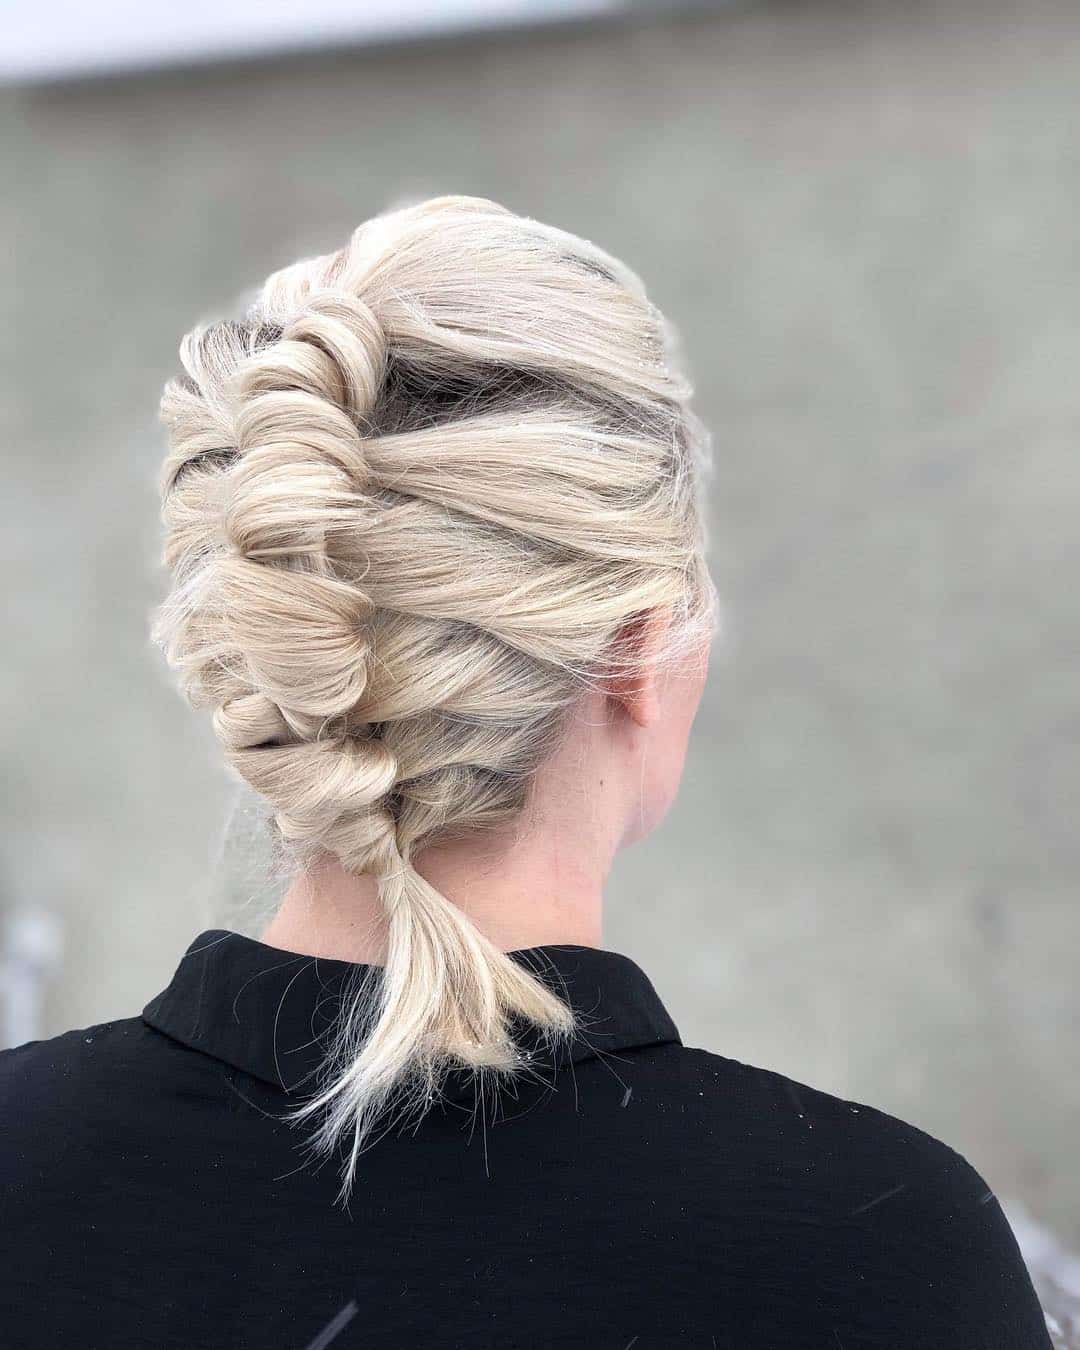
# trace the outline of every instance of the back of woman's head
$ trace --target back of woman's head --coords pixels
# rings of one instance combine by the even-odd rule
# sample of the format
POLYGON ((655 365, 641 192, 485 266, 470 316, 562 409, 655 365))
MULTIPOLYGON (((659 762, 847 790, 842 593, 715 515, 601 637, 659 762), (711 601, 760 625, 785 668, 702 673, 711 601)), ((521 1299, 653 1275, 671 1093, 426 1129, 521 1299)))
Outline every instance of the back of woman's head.
POLYGON ((161 486, 173 587, 154 628, 193 703, 209 707, 230 765, 270 804, 282 842, 303 866, 330 854, 349 872, 374 874, 386 914, 387 947, 376 993, 364 991, 344 1013, 322 1084, 295 1116, 318 1118, 318 1146, 347 1145, 345 1188, 351 1183, 358 1150, 386 1109, 429 1102, 449 1066, 512 1072, 517 1063, 510 1025, 519 1018, 556 1037, 572 1030, 573 1014, 549 987, 491 943, 411 865, 433 841, 513 820, 589 683, 636 657, 618 637, 633 618, 660 607, 672 613, 668 658, 692 649, 714 624, 715 596, 706 566, 700 487, 708 450, 673 355, 671 333, 632 272, 592 244, 483 200, 448 196, 372 218, 338 252, 298 263, 271 276, 245 319, 194 330, 180 347, 186 375, 167 385, 161 407, 171 441, 161 486))

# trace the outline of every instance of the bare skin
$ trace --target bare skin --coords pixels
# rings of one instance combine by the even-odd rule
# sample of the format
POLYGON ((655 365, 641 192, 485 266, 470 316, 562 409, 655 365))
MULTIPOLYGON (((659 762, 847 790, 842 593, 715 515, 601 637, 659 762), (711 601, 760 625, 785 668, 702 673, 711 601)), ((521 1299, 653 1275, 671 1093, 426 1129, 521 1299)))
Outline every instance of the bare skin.
MULTIPOLYGON (((528 812, 502 831, 436 844, 414 855, 414 866, 429 882, 462 908, 497 946, 508 951, 546 944, 601 945, 603 892, 616 852, 655 829, 674 801, 682 773, 689 735, 707 675, 710 643, 674 669, 657 670, 656 655, 663 647, 669 617, 665 611, 656 611, 627 631, 645 660, 645 674, 635 682, 621 677, 582 696, 573 731, 538 772, 528 812)), ((373 877, 348 874, 335 859, 327 859, 294 881, 260 940, 287 951, 358 962, 379 962, 384 948, 384 928, 373 877)))

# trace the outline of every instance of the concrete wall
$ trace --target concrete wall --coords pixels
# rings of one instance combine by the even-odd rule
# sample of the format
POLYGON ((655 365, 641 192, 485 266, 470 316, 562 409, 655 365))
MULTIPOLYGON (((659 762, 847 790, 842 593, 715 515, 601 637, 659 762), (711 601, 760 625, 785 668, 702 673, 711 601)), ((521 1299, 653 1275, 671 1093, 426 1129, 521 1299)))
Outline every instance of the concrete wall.
POLYGON ((1080 533, 1077 216, 1080 206, 1080 11, 1070 2, 860 4, 825 0, 460 41, 4 94, 4 230, 19 267, 2 348, 9 645, 4 666, 2 905, 54 910, 66 923, 66 960, 48 995, 48 1031, 136 1011, 165 981, 187 940, 210 921, 243 924, 259 871, 222 827, 232 799, 208 732, 177 700, 146 637, 146 612, 158 597, 155 405, 182 331, 295 254, 335 247, 357 221, 406 194, 458 191, 490 196, 602 242, 637 267, 681 329, 716 442, 713 567, 728 612, 680 798, 665 827, 617 864, 606 943, 640 959, 666 998, 687 1040, 901 1114, 963 1151, 998 1190, 1071 1239, 1080 1236, 1077 919, 1080 533))

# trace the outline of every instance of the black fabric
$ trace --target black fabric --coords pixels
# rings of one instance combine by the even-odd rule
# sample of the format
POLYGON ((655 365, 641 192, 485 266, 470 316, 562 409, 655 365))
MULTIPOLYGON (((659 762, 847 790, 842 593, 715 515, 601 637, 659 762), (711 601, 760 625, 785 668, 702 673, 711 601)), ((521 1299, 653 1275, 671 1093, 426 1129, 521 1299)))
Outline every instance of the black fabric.
POLYGON ((408 1347, 754 1350, 1046 1350, 1051 1344, 1025 1267, 999 1203, 978 1173, 956 1151, 885 1113, 725 1057, 686 1047, 645 973, 625 956, 583 947, 547 946, 513 954, 570 998, 583 1016, 584 1034, 555 1059, 533 1041, 534 1074, 507 1093, 479 1099, 468 1075, 455 1075, 445 1100, 409 1130, 389 1130, 363 1158, 348 1212, 338 1206, 335 1168, 308 1163, 303 1132, 278 1118, 310 1089, 339 1002, 371 969, 283 952, 239 935, 213 929, 196 937, 167 988, 135 1016, 0 1053, 0 1232, 6 1250, 0 1280, 0 1346, 181 1350, 403 1350, 408 1347))

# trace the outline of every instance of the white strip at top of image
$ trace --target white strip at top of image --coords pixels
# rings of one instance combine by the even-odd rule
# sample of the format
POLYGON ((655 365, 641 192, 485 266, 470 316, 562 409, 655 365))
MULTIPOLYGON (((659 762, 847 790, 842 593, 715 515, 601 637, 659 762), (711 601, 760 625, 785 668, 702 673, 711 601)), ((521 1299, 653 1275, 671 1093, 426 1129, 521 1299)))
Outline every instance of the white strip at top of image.
POLYGON ((555 22, 616 12, 626 7, 622 0, 306 0, 302 5, 293 0, 186 0, 181 6, 168 0, 106 0, 92 5, 83 0, 3 0, 0 6, 0 83, 17 83, 75 79, 166 67, 402 40, 501 27, 555 22))

